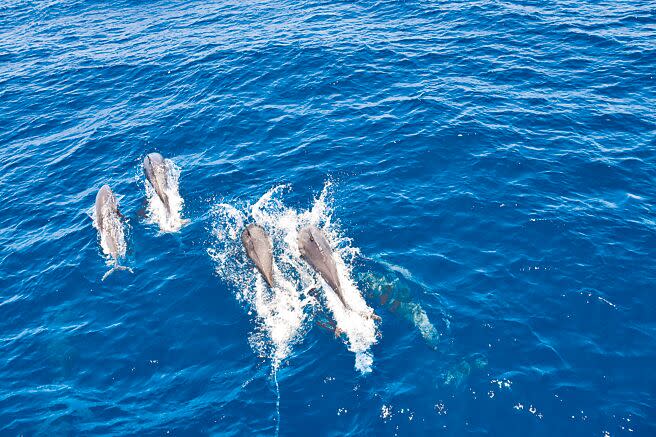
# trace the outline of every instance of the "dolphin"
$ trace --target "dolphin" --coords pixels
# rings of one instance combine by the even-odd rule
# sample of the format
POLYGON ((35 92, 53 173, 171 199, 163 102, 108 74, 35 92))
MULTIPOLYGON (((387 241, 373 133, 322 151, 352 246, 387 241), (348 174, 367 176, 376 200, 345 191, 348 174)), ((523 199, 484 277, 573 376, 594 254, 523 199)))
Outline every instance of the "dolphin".
POLYGON ((143 166, 146 177, 165 207, 167 215, 170 216, 171 210, 169 199, 165 191, 168 187, 168 181, 167 174, 168 170, 167 165, 162 155, 158 153, 149 153, 144 159, 143 166))
POLYGON ((112 273, 117 270, 127 270, 131 271, 130 269, 119 265, 119 258, 125 254, 125 242, 123 229, 122 214, 119 212, 117 199, 111 189, 108 185, 103 185, 98 192, 96 198, 95 207, 96 225, 101 239, 101 243, 104 242, 103 248, 114 263, 114 267, 105 274, 102 279, 103 280, 112 273))
POLYGON ((322 230, 314 226, 308 226, 300 231, 298 238, 298 245, 301 256, 326 282, 333 290, 337 295, 345 307, 350 309, 344 298, 335 263, 332 250, 322 230))
POLYGON ((263 228, 255 224, 249 224, 243 232, 241 238, 248 256, 255 264, 257 268, 264 278, 270 287, 274 287, 273 272, 273 261, 272 244, 270 238, 263 228))
POLYGON ((417 328, 429 347, 434 350, 437 350, 441 335, 435 326, 430 320, 426 312, 423 307, 412 299, 412 293, 410 287, 411 283, 402 276, 394 273, 386 274, 378 274, 371 272, 368 272, 358 275, 361 283, 366 287, 368 297, 372 299, 379 299, 381 305, 385 306, 390 312, 395 313, 413 324, 417 328))

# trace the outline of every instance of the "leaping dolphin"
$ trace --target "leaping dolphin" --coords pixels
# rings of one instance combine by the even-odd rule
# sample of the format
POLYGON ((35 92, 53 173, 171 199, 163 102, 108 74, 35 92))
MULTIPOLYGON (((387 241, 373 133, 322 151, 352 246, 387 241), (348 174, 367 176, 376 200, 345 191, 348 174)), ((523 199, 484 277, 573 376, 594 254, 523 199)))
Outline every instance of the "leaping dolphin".
POLYGON ((241 238, 248 256, 255 264, 257 268, 264 278, 270 287, 274 287, 273 272, 273 257, 271 240, 263 228, 255 224, 249 224, 243 232, 241 238))
POLYGON ((144 159, 143 167, 146 177, 165 207, 167 215, 171 215, 171 208, 168 197, 165 191, 168 187, 167 169, 167 165, 162 155, 158 153, 149 153, 144 159))
POLYGON ((314 226, 308 226, 300 231, 298 238, 298 245, 301 256, 326 282, 332 288, 346 308, 350 308, 343 295, 332 250, 322 230, 314 226))
POLYGON ((103 280, 112 273, 117 270, 127 270, 132 271, 130 269, 119 265, 119 259, 124 256, 126 247, 123 227, 122 216, 118 209, 118 203, 114 194, 108 185, 103 185, 96 195, 95 209, 96 225, 100 236, 103 249, 113 262, 114 267, 105 274, 102 279, 103 280))

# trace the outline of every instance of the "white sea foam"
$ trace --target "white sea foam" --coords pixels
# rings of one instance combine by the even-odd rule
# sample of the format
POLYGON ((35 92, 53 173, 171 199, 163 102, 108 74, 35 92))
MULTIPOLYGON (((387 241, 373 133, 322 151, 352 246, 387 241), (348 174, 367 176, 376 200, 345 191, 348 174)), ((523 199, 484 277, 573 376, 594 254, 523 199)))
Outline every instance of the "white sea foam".
POLYGON ((161 232, 177 232, 189 221, 182 218, 182 212, 184 205, 184 201, 179 192, 179 185, 180 169, 171 159, 165 159, 166 168, 164 192, 168 198, 170 207, 170 211, 168 213, 164 204, 148 180, 144 176, 147 202, 146 218, 148 222, 159 225, 161 232))
POLYGON ((271 358, 275 368, 289 354, 294 343, 301 340, 318 303, 316 298, 309 295, 309 291, 316 288, 323 288, 321 300, 330 310, 338 328, 345 334, 348 349, 356 354, 356 368, 363 373, 370 372, 373 361, 370 348, 377 341, 375 324, 372 318, 373 310, 367 305, 352 279, 351 266, 358 252, 349 239, 342 236, 338 228, 331 220, 330 183, 327 183, 319 197, 315 199, 311 209, 298 211, 284 205, 283 197, 290 187, 283 185, 274 187, 253 204, 240 207, 226 203, 218 204, 213 208, 215 245, 208 251, 216 264, 217 273, 235 287, 237 299, 248 305, 256 317, 258 326, 251 338, 251 345, 262 355, 271 358), (309 225, 314 225, 322 228, 335 251, 335 259, 344 297, 351 309, 346 309, 334 292, 300 257, 297 241, 299 229, 309 225), (272 238, 274 254, 274 288, 269 290, 264 280, 246 256, 241 243, 240 237, 245 225, 251 220, 263 227, 272 238))

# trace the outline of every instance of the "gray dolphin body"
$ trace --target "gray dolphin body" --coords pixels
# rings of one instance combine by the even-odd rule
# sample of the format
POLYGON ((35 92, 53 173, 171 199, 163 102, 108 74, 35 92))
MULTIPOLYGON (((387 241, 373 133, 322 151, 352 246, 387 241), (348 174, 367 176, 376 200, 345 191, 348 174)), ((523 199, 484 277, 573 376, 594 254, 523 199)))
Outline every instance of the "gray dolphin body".
POLYGON ((243 232, 241 238, 248 256, 254 263, 266 281, 269 287, 273 287, 274 283, 273 276, 273 257, 271 240, 263 228, 254 224, 249 224, 243 232))
POLYGON ((162 155, 158 153, 149 153, 144 159, 143 167, 147 179, 166 208, 167 215, 171 213, 169 200, 165 190, 168 186, 167 177, 167 165, 162 155))
POLYGON ((103 280, 115 270, 130 270, 119 265, 119 258, 124 255, 125 245, 122 217, 118 209, 118 203, 114 194, 108 185, 103 185, 97 194, 95 203, 96 225, 102 241, 104 241, 109 256, 114 262, 115 266, 103 276, 103 280))
POLYGON ((316 271, 317 271, 326 282, 335 292, 345 307, 350 309, 350 306, 345 301, 338 276, 336 264, 333 257, 333 252, 322 230, 314 226, 310 226, 301 230, 298 237, 298 245, 302 258, 316 271))
POLYGON ((119 253, 119 242, 115 232, 113 232, 113 226, 120 221, 118 209, 118 204, 115 196, 111 189, 108 185, 103 185, 97 194, 95 205, 96 220, 99 232, 106 243, 109 254, 113 259, 118 259, 119 253))

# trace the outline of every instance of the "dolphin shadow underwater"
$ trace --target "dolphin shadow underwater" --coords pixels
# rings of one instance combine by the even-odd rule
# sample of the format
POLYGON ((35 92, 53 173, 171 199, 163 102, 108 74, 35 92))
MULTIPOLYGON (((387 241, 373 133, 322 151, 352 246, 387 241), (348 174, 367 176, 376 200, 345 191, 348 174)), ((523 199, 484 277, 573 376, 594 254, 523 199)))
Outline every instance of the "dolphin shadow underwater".
MULTIPOLYGON (((416 284, 394 271, 377 272, 379 266, 372 266, 372 270, 362 272, 356 275, 359 282, 367 299, 378 304, 391 313, 411 323, 418 330, 426 344, 433 350, 437 350, 442 335, 430 319, 425 310, 417 300, 416 284)), ((443 315, 444 326, 443 330, 449 330, 449 320, 443 315)))
POLYGON ((433 324, 427 313, 418 300, 422 286, 396 269, 384 264, 373 261, 369 270, 356 275, 367 299, 374 302, 383 307, 390 313, 412 324, 419 332, 426 345, 435 352, 440 351, 445 354, 443 358, 444 368, 437 376, 437 386, 459 388, 475 373, 480 372, 488 366, 488 359, 484 353, 476 352, 463 355, 453 350, 452 345, 444 338, 451 330, 450 316, 441 310, 438 325, 433 324))

